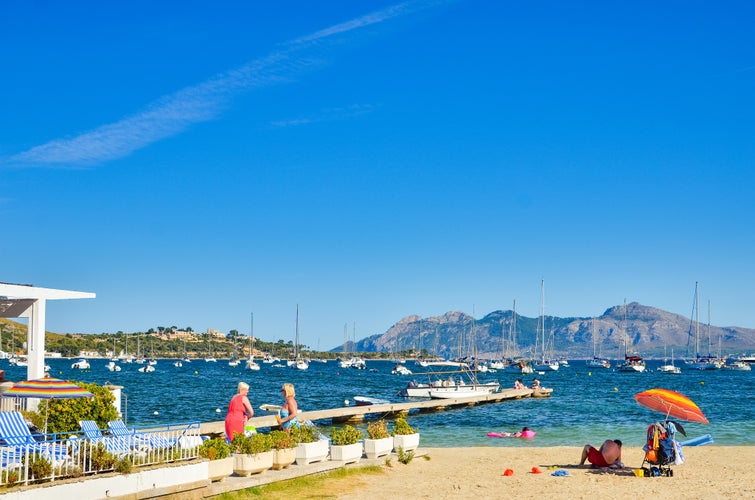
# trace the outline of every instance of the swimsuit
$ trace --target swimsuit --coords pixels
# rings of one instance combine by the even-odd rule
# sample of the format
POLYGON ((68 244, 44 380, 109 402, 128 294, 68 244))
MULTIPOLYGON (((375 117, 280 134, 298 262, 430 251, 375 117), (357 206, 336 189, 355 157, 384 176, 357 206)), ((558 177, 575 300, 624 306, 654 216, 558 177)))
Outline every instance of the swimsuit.
MULTIPOLYGON (((285 422, 281 424, 281 429, 288 429, 292 427, 299 427, 299 423, 297 417, 294 418, 285 422)), ((280 416, 283 420, 289 416, 289 412, 284 409, 280 409, 280 416)))
POLYGON ((608 467, 612 464, 607 463, 603 455, 600 451, 595 448, 591 446, 588 451, 588 458, 589 462, 598 467, 608 467))

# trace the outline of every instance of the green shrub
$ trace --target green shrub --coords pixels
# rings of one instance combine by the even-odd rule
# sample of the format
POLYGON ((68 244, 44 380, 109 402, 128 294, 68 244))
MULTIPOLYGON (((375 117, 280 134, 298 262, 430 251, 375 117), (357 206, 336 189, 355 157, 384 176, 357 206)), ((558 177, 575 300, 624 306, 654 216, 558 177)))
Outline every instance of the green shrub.
POLYGON ((398 461, 406 465, 410 463, 414 457, 415 453, 412 449, 412 451, 405 452, 400 446, 397 452, 398 461))
POLYGON ((29 464, 29 469, 33 479, 40 480, 48 478, 52 475, 52 465, 50 461, 41 456, 37 456, 37 457, 31 460, 29 464))
POLYGON ((319 441, 321 439, 319 430, 316 426, 307 424, 303 424, 298 427, 291 428, 291 434, 294 439, 296 443, 310 443, 319 441))
POLYGON ((91 462, 91 469, 95 471, 111 470, 114 466, 117 458, 112 454, 108 452, 103 443, 101 442, 91 448, 91 454, 90 458, 91 462))
POLYGON ((108 421, 115 420, 119 418, 116 408, 113 406, 114 396, 110 390, 106 388, 93 383, 74 382, 93 394, 94 398, 54 399, 41 401, 36 414, 32 415, 31 420, 39 429, 45 429, 45 417, 47 421, 47 433, 56 433, 76 432, 80 430, 79 420, 94 420, 100 428, 106 428, 108 421))
POLYGON ((230 455, 231 448, 227 443, 225 438, 212 438, 204 441, 199 447, 198 452, 200 456, 212 460, 224 459, 230 455))
POLYGON ((386 438, 390 436, 385 420, 381 419, 379 420, 368 424, 367 429, 367 434, 370 439, 381 439, 386 438))
POLYGON ((278 430, 272 430, 269 435, 273 445, 273 448, 277 450, 295 448, 298 444, 293 435, 287 432, 278 430))
POLYGON ((133 467, 133 463, 129 457, 122 457, 117 459, 114 467, 115 472, 123 474, 130 474, 133 467))
POLYGON ((363 436, 362 431, 350 425, 347 425, 342 428, 333 428, 331 431, 331 444, 339 446, 342 445, 349 445, 357 443, 363 436))
POLYGON ((248 437, 243 434, 236 434, 231 442, 231 449, 237 453, 248 454, 257 454, 273 450, 273 442, 268 434, 256 433, 248 437))
POLYGON ((391 433, 392 436, 399 435, 406 435, 415 434, 417 431, 408 424, 407 420, 403 417, 400 417, 395 420, 392 432, 391 433))

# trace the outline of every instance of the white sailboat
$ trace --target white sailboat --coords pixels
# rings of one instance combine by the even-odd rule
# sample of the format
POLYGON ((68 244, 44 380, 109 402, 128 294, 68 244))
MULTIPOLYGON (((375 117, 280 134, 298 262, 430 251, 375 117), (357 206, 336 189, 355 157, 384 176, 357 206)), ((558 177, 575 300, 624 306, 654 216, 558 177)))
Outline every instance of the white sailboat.
POLYGON ((288 360, 287 365, 299 370, 307 370, 309 366, 308 362, 302 358, 299 352, 299 308, 297 303, 296 315, 295 338, 293 359, 288 360))
POLYGON ((187 352, 186 347, 186 341, 184 338, 183 343, 183 350, 184 352, 182 360, 183 363, 190 363, 191 361, 191 359, 187 352))
MULTIPOLYGON (((710 353, 710 330, 709 333, 709 353, 706 357, 700 354, 699 321, 698 283, 696 281, 693 308, 693 317, 691 317, 690 330, 689 335, 692 335, 692 326, 694 323, 695 336, 695 342, 694 346, 695 350, 695 358, 688 360, 687 364, 691 369, 702 370, 716 370, 721 368, 723 364, 721 361, 710 353)), ((708 314, 710 317, 710 305, 708 314)))
POLYGON ((646 367, 645 362, 639 353, 635 353, 630 356, 628 352, 628 340, 626 334, 626 326, 627 322, 626 318, 627 310, 626 298, 624 304, 624 312, 622 324, 622 334, 621 336, 624 343, 624 362, 619 366, 618 371, 620 372, 635 373, 640 373, 644 372, 646 367))
POLYGON ((541 335, 541 347, 542 353, 540 362, 534 362, 534 369, 537 371, 557 371, 561 364, 556 360, 546 358, 546 346, 548 345, 546 341, 545 328, 544 303, 544 280, 541 280, 541 312, 538 325, 538 328, 541 335))
POLYGON ((254 338, 253 319, 253 311, 251 314, 250 345, 250 350, 249 357, 246 361, 245 366, 246 369, 254 371, 260 371, 260 365, 254 361, 254 344, 256 339, 254 338))
POLYGON ((664 364, 658 367, 657 371, 667 374, 681 374, 681 368, 674 365, 674 357, 673 348, 671 351, 671 360, 669 365, 666 355, 666 347, 664 344, 664 364))
POLYGON ((133 363, 134 359, 133 355, 129 354, 128 345, 128 333, 124 334, 124 341, 125 347, 124 352, 119 355, 118 359, 123 362, 126 363, 133 363))
POLYGON ((207 334, 208 336, 208 356, 204 358, 205 362, 215 362, 217 361, 212 352, 212 340, 211 336, 212 336, 211 332, 208 330, 207 334))
POLYGON ((597 336, 595 317, 592 321, 593 341, 593 360, 588 360, 586 364, 590 367, 599 368, 610 368, 611 366, 610 361, 598 355, 597 350, 597 342, 598 334, 597 336))
POLYGON ((509 325, 509 339, 508 344, 510 348, 505 364, 502 369, 505 373, 522 374, 532 374, 534 371, 531 360, 520 355, 517 340, 517 325, 516 300, 513 300, 512 319, 509 325))
POLYGON ((140 347, 140 340, 141 334, 137 334, 137 350, 135 362, 138 364, 144 364, 146 361, 141 352, 140 347))
POLYGON ((228 366, 233 367, 237 367, 240 363, 240 361, 237 356, 237 351, 236 342, 238 333, 236 331, 233 338, 232 353, 231 357, 228 362, 228 366))

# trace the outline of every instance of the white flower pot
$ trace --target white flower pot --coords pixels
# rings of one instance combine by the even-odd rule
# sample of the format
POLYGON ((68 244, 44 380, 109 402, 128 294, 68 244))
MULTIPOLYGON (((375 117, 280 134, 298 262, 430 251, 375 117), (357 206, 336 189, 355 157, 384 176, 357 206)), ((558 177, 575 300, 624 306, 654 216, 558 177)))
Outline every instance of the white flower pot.
POLYGON ((288 449, 274 450, 274 456, 272 470, 280 470, 288 467, 295 461, 296 457, 296 448, 286 448, 288 449))
POLYGON ((347 463, 352 463, 359 462, 362 456, 363 451, 362 442, 348 445, 331 445, 330 453, 331 455, 331 460, 347 463))
POLYGON ((394 443, 394 438, 389 436, 389 437, 378 439, 374 439, 364 438, 364 451, 367 459, 373 459, 389 455, 393 449, 394 443))
POLYGON ((238 453, 234 454, 234 466, 233 471, 236 475, 245 477, 252 474, 261 473, 272 467, 274 455, 273 451, 272 451, 255 454, 244 454, 238 453))
POLYGON ((394 435, 394 448, 397 452, 399 448, 402 448, 404 452, 418 449, 419 441, 419 433, 414 434, 404 435, 394 435))
POLYGON ((214 460, 210 460, 208 463, 208 475, 211 481, 223 481, 234 472, 234 457, 231 456, 226 458, 214 460))
POLYGON ((320 440, 312 443, 299 443, 295 449, 295 457, 296 455, 295 463, 298 465, 304 465, 325 460, 327 458, 329 451, 329 442, 326 440, 320 440))

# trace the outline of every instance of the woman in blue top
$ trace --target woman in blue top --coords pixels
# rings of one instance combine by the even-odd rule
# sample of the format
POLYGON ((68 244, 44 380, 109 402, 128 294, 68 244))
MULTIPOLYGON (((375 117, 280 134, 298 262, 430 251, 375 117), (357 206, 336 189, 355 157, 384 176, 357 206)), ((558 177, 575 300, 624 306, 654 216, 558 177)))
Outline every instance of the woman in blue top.
POLYGON ((299 427, 299 422, 297 418, 298 412, 298 406, 295 397, 295 393, 294 386, 290 383, 285 383, 282 387, 282 392, 285 398, 285 403, 280 411, 280 415, 276 420, 283 430, 289 431, 293 427, 299 427))

